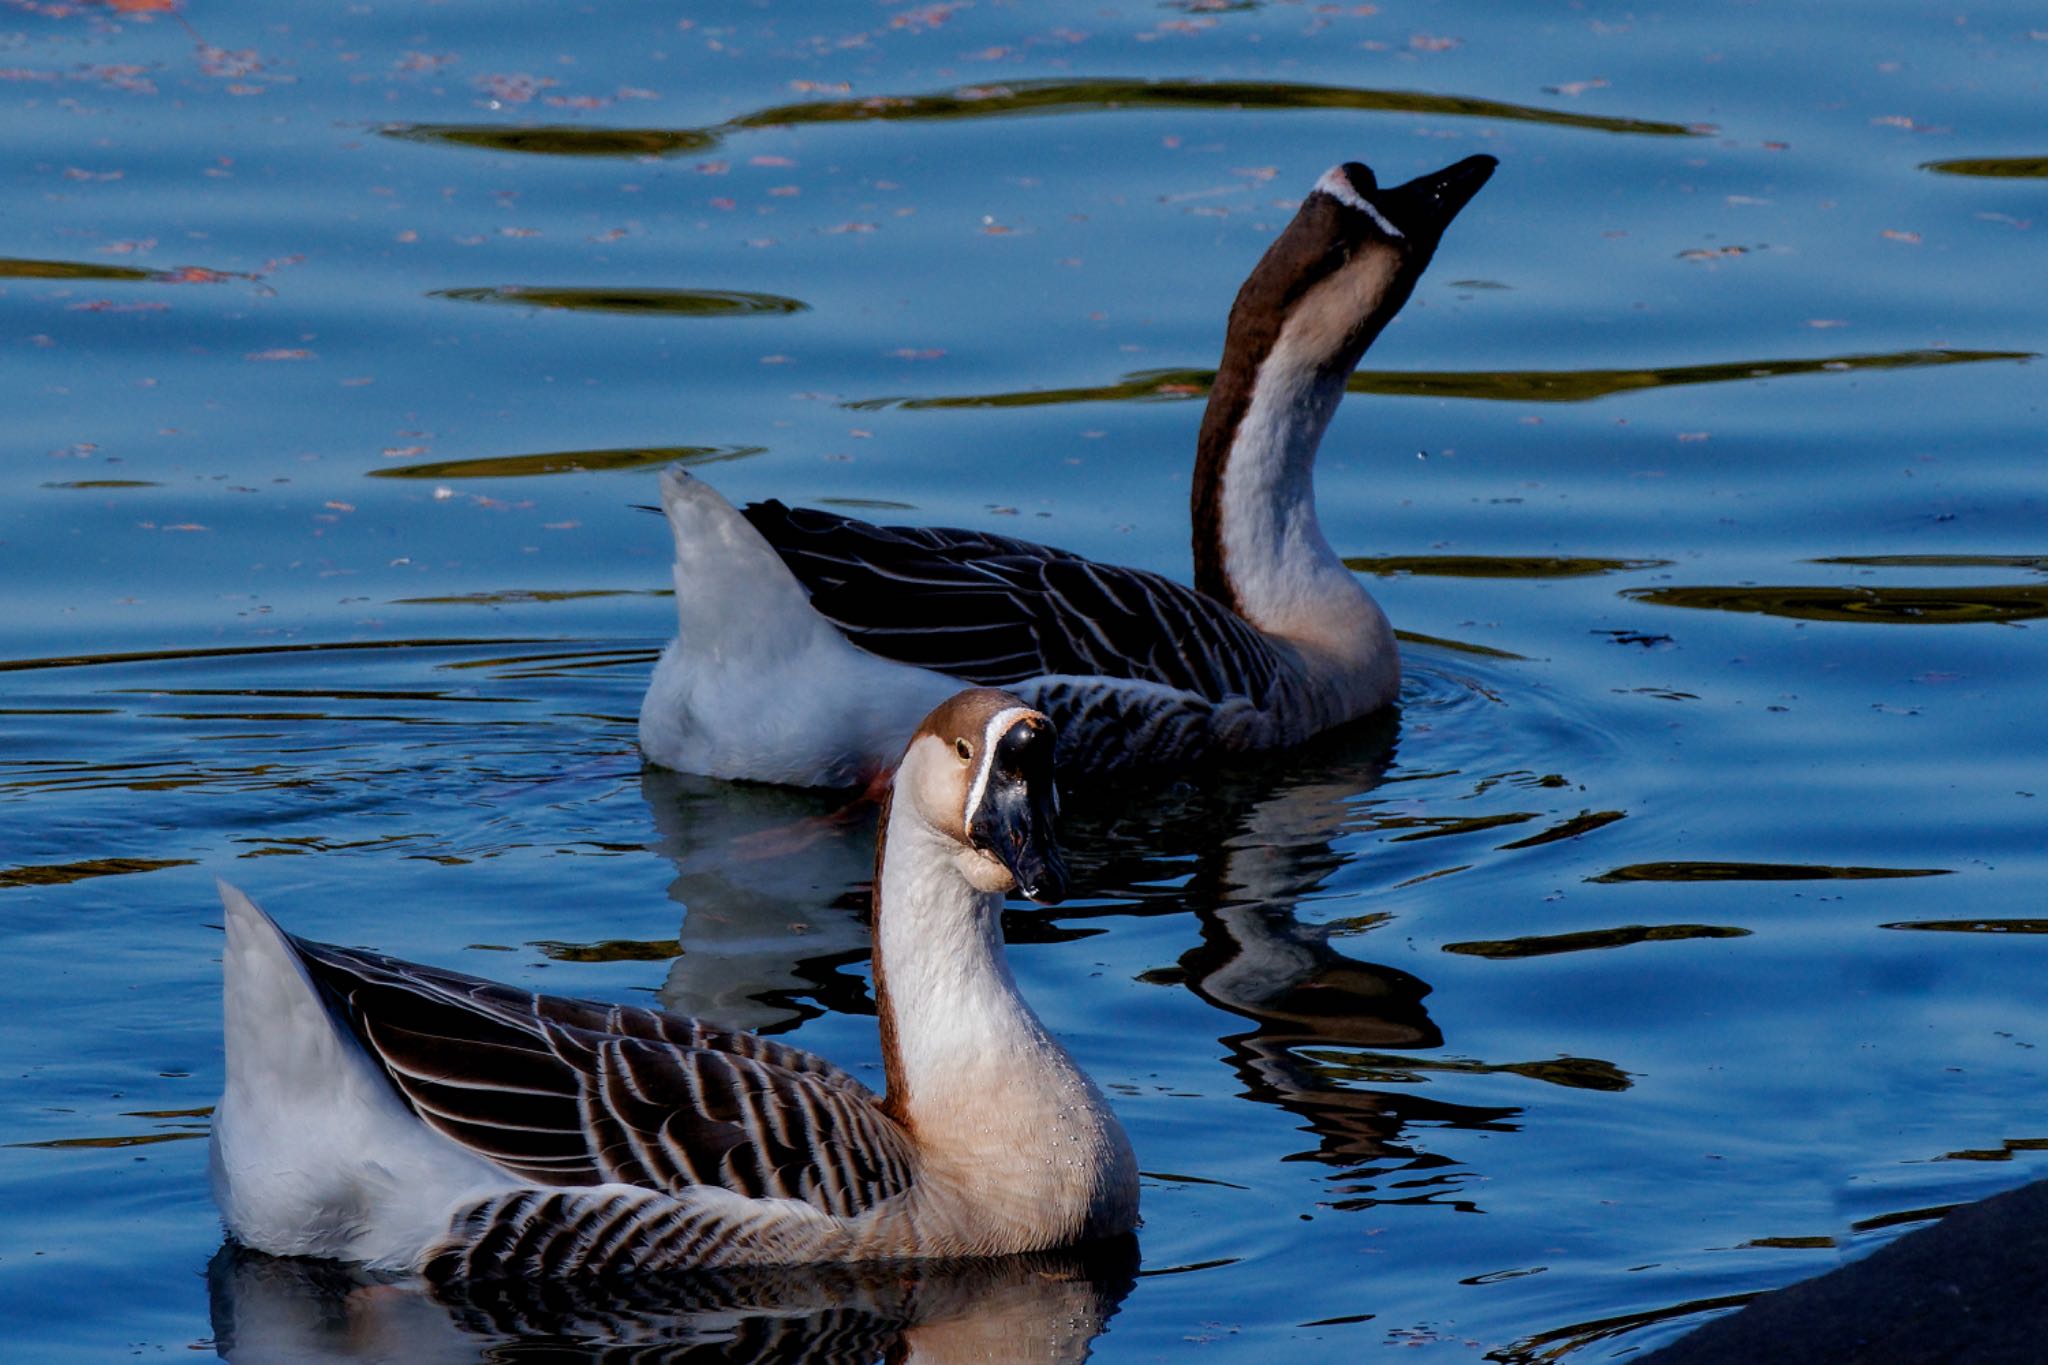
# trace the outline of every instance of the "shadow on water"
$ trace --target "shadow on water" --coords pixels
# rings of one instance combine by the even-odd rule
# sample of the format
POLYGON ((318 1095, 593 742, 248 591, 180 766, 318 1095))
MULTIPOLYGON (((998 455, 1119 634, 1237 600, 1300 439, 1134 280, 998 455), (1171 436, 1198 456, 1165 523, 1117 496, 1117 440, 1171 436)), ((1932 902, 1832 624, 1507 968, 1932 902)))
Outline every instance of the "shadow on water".
POLYGON ((867 122, 983 120, 1016 116, 1215 108, 1271 110, 1395 112, 1533 123, 1607 133, 1679 137, 1699 136, 1703 130, 1669 122, 1591 115, 1494 100, 1430 93, 1282 82, 1099 78, 1084 80, 1049 79, 963 87, 943 93, 806 101, 766 108, 703 128, 592 128, 567 124, 518 126, 463 123, 399 123, 380 128, 387 137, 512 153, 563 156, 657 156, 694 154, 711 150, 731 135, 762 129, 867 122))
MULTIPOLYGON (((1644 390, 1772 379, 1802 375, 1865 372, 1999 361, 2021 362, 2036 358, 2034 352, 1948 349, 1920 349, 1896 352, 1848 354, 1831 357, 1720 362, 1682 366, 1554 371, 1355 371, 1347 382, 1347 393, 1523 402, 1576 403, 1644 390)), ((1135 372, 1112 384, 965 395, 860 399, 843 405, 857 411, 890 409, 931 410, 1031 407, 1112 401, 1165 401, 1206 398, 1216 372, 1206 369, 1161 369, 1135 372)))
POLYGON ((862 1265, 537 1282, 515 1280, 436 1285, 380 1277, 337 1263, 274 1258, 227 1243, 214 1255, 207 1272, 215 1348, 224 1359, 254 1362, 337 1360, 429 1363, 542 1359, 609 1362, 736 1361, 868 1362, 881 1359, 971 1361, 1020 1358, 1080 1362, 1132 1288, 1139 1256, 1134 1238, 1101 1245, 997 1260, 862 1265))

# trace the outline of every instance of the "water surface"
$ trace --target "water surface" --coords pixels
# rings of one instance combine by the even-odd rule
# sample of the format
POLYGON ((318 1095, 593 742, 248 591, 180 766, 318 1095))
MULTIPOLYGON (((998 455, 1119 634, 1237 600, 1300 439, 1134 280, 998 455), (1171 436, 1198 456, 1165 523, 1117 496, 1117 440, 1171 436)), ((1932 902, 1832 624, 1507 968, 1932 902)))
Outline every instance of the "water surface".
POLYGON ((2048 33, 2027 6, 1819 8, 1118 3, 613 6, 572 17, 523 6, 16 4, 0 10, 9 217, 0 234, 8 459, 0 469, 0 893, 11 963, 1 977, 0 1306, 17 1349, 50 1361, 187 1349, 453 1359, 608 1345, 871 1359, 903 1340, 941 1356, 1058 1318, 1056 1353, 1145 1360, 1195 1345, 1226 1359, 1610 1360, 2042 1171, 2043 736, 2038 722, 2048 539, 2039 288, 2048 33), (853 1277, 452 1299, 222 1252, 202 1141, 220 1083, 216 875, 240 883, 294 930, 563 993, 654 1003, 772 1031, 878 1077, 864 919, 872 820, 827 796, 734 787, 642 768, 632 718, 673 611, 654 471, 682 460, 730 495, 847 508, 888 522, 976 526, 1185 576, 1187 469, 1229 299, 1306 185, 1344 158, 1401 180, 1482 150, 1503 162, 1355 381, 1323 451, 1323 527, 1405 633, 1400 711, 1277 760, 1167 782, 1141 799, 1069 793, 1076 900, 1006 919, 1022 985, 1114 1098, 1147 1171, 1137 1263, 949 1267, 881 1286, 853 1277))

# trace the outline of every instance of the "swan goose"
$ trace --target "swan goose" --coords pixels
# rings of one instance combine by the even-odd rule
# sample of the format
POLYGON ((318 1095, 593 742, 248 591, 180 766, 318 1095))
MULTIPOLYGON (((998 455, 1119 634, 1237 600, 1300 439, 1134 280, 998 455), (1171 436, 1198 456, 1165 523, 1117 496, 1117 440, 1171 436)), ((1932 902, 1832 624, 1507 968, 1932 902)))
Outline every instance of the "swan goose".
POLYGON ((1101 564, 1061 550, 975 530, 878 526, 770 500, 739 509, 679 467, 664 472, 662 501, 673 531, 678 634, 661 656, 642 705, 638 736, 645 756, 661 766, 718 777, 818 786, 856 786, 885 774, 906 725, 963 682, 1008 687, 1059 725, 1062 771, 1072 776, 1288 746, 1393 702, 1401 670, 1390 623, 1320 532, 1313 497, 1313 460, 1350 374, 1371 342, 1406 302, 1449 223, 1492 174, 1496 159, 1479 154, 1398 187, 1380 189, 1368 167, 1349 162, 1323 174, 1238 292, 1199 437, 1192 491, 1194 587, 1149 572, 1101 564))
POLYGON ((231 1235, 261 1252, 357 1261, 438 1279, 1015 1254, 1126 1233, 1137 1224, 1138 1182, 1130 1145, 1102 1095, 1019 995, 1004 956, 999 918, 1005 891, 1057 902, 1067 876, 1053 837, 1055 732, 1046 717, 1005 692, 977 688, 945 700, 918 727, 896 770, 878 838, 873 963, 887 1093, 880 1098, 834 1064, 784 1044, 646 1008, 563 999, 285 934, 245 895, 224 883, 226 1087, 214 1118, 211 1167, 216 1199, 231 1235))

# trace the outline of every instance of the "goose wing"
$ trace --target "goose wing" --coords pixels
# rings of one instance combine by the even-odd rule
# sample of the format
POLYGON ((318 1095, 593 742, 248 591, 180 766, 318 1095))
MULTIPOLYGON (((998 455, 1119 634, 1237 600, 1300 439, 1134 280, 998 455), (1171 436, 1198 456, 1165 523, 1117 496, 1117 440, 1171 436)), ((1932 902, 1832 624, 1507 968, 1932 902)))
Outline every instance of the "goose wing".
POLYGON ((467 1148, 524 1177, 557 1187, 619 1182, 672 1193, 689 1186, 718 1186, 749 1197, 803 1199, 827 1214, 850 1215, 909 1187, 914 1169, 907 1140, 870 1091, 847 1073, 811 1054, 746 1033, 722 1030, 660 1011, 541 995, 358 950, 290 938, 291 943, 326 1000, 422 1121, 467 1148))
POLYGON ((880 526, 772 500, 747 505, 743 513, 811 594, 811 605, 869 652, 988 686, 1013 685, 1048 674, 1154 682, 1217 704, 1238 696, 1263 705, 1282 670, 1272 646, 1239 616, 1204 594, 1155 573, 1097 563, 1069 552, 1009 537, 960 529, 880 526))

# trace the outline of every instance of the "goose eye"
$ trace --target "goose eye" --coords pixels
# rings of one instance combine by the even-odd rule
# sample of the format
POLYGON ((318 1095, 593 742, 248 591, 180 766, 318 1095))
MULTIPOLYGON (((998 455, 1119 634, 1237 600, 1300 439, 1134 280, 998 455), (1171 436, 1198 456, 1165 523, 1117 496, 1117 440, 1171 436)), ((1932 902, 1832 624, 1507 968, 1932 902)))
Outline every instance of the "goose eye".
POLYGON ((965 737, 954 740, 954 746, 957 756, 964 762, 970 762, 973 757, 973 746, 965 737))

